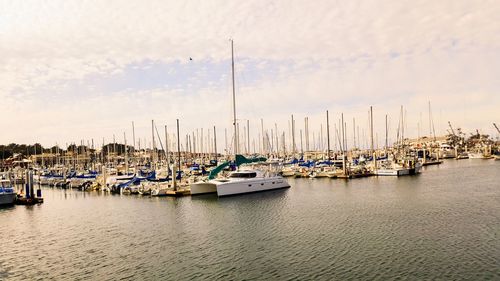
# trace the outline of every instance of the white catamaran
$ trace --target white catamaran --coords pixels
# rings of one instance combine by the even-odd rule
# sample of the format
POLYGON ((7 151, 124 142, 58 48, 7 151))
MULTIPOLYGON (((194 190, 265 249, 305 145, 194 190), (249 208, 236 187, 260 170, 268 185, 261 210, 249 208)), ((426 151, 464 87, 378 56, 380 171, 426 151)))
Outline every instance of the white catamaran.
MULTIPOLYGON (((215 180, 215 176, 231 163, 228 161, 211 170, 208 181, 203 181, 191 184, 190 188, 192 195, 211 193, 217 193, 218 196, 225 196, 257 192, 291 187, 287 181, 281 176, 258 170, 243 170, 238 168, 238 170, 230 173, 228 177, 215 180)), ((233 103, 233 117, 234 143, 235 154, 234 159, 237 166, 245 163, 249 163, 266 160, 262 158, 256 159, 248 159, 238 154, 236 122, 235 92, 234 71, 234 55, 233 42, 231 39, 232 71, 233 103)))

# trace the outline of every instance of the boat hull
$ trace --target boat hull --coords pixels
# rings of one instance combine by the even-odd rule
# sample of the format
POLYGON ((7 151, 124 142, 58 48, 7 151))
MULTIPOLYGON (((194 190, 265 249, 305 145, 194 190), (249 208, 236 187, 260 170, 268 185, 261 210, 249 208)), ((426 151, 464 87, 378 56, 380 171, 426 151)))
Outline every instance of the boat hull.
POLYGON ((190 185, 191 195, 199 195, 204 194, 217 193, 217 187, 215 183, 209 182, 197 182, 199 183, 194 183, 190 185))
POLYGON ((398 176, 409 175, 410 173, 410 169, 380 169, 375 172, 375 174, 378 176, 398 176))
POLYGON ((267 178, 252 179, 232 182, 221 183, 217 185, 217 194, 219 197, 250 193, 272 190, 276 189, 289 188, 290 186, 286 180, 282 177, 271 177, 267 178))
POLYGON ((16 194, 14 193, 2 193, 4 194, 0 194, 0 206, 14 205, 16 198, 16 194))

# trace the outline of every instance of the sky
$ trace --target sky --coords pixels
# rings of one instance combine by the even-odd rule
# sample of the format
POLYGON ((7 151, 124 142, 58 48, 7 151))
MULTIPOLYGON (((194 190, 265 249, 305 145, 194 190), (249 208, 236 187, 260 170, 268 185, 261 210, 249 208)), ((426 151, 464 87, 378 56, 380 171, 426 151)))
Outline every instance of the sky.
POLYGON ((309 117, 309 138, 319 140, 321 126, 326 131, 326 111, 329 111, 331 132, 343 112, 346 121, 349 143, 354 141, 353 118, 365 143, 368 135, 368 110, 373 107, 375 133, 379 144, 384 142, 386 113, 389 120, 389 140, 395 139, 401 105, 406 113, 406 136, 429 135, 429 101, 436 135, 445 134, 449 122, 469 133, 475 130, 498 137, 492 123, 500 123, 500 1, 369 1, 146 1, 0 1, 0 99, 2 106, 0 143, 40 143, 46 146, 91 140, 110 142, 114 137, 122 142, 125 134, 130 144, 134 121, 136 138, 150 143, 152 119, 160 131, 166 126, 172 134, 179 118, 181 135, 190 134, 197 129, 208 130, 216 126, 220 147, 224 146, 224 128, 232 135, 231 37, 234 41, 236 109, 241 131, 249 119, 252 139, 258 139, 262 118, 265 131, 276 127, 287 135, 292 113, 296 121, 296 137, 304 128, 304 118, 309 117))

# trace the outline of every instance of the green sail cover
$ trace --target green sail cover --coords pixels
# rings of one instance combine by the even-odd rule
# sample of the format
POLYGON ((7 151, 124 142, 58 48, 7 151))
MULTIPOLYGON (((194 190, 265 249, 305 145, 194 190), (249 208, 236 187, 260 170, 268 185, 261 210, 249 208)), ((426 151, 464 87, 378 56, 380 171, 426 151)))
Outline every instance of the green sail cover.
MULTIPOLYGON (((247 158, 242 155, 236 155, 236 166, 239 166, 243 164, 246 164, 258 162, 263 162, 267 160, 267 159, 263 157, 247 158)), ((210 171, 208 178, 210 180, 215 178, 218 173, 219 173, 225 168, 230 165, 230 161, 226 161, 220 165, 210 171)))
POLYGON ((214 179, 218 173, 220 173, 225 167, 229 166, 230 162, 231 161, 227 161, 225 162, 211 170, 208 177, 209 180, 214 179))
POLYGON ((236 155, 236 165, 239 166, 243 164, 246 164, 258 162, 263 162, 267 160, 267 159, 263 157, 247 158, 242 155, 236 155))

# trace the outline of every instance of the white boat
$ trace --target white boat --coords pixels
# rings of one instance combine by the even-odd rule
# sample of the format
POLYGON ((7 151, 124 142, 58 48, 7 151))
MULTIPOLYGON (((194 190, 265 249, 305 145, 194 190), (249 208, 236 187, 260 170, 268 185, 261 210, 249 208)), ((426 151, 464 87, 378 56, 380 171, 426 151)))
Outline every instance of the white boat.
POLYGON ((321 166, 313 169, 312 173, 310 173, 309 177, 314 178, 324 178, 328 177, 335 172, 335 167, 333 166, 321 166))
POLYGON ((377 169, 375 173, 378 176, 398 176, 409 175, 410 173, 410 169, 408 168, 398 168, 394 167, 396 168, 387 168, 377 169))
POLYGON ((455 158, 457 153, 457 152, 454 147, 450 146, 451 145, 444 143, 446 144, 441 144, 439 149, 438 152, 439 158, 442 159, 455 158))
POLYGON ((233 195, 258 192, 285 188, 289 188, 290 186, 286 180, 282 176, 270 175, 259 170, 241 170, 230 173, 227 178, 216 179, 205 182, 196 183, 191 185, 191 194, 216 193, 219 197, 233 195))
POLYGON ((10 180, 4 179, 0 181, 0 206, 10 205, 14 205, 17 195, 11 185, 10 180))
MULTIPOLYGON (((209 175, 210 180, 194 183, 190 185, 191 195, 210 193, 216 192, 219 197, 224 196, 242 194, 269 190, 290 187, 287 181, 282 176, 274 175, 270 176, 268 172, 263 172, 259 170, 241 171, 237 171, 230 173, 229 177, 221 179, 213 179, 217 173, 221 171, 224 167, 229 165, 229 162, 225 162, 212 170, 209 175)), ((237 121, 236 117, 234 77, 234 61, 233 42, 231 39, 232 67, 233 103, 233 121, 235 140, 239 139, 236 127, 237 121)), ((238 146, 235 141, 234 149, 235 155, 235 162, 238 167, 242 163, 246 163, 255 162, 244 157, 238 154, 238 146)), ((258 161, 262 160, 254 159, 258 161)))
POLYGON ((412 175, 417 174, 421 172, 422 165, 419 161, 415 161, 413 166, 413 163, 405 163, 405 165, 398 164, 391 161, 392 162, 383 164, 378 168, 374 171, 374 174, 378 176, 397 176, 412 175))

